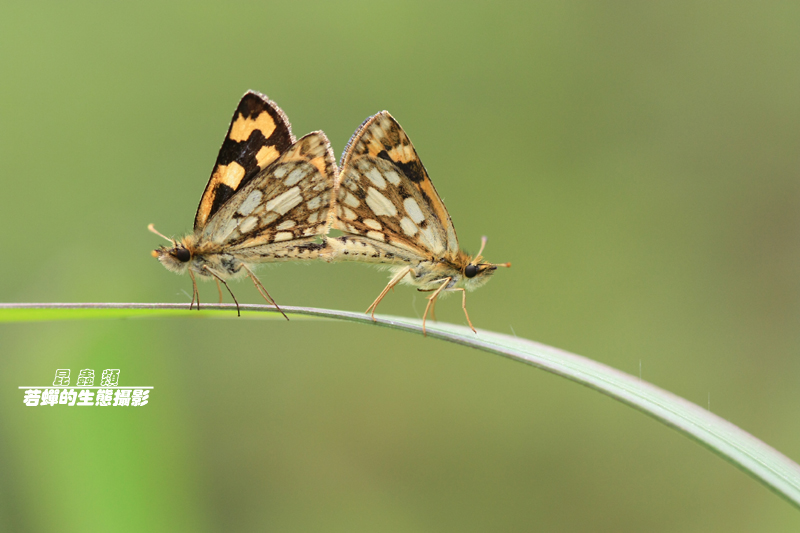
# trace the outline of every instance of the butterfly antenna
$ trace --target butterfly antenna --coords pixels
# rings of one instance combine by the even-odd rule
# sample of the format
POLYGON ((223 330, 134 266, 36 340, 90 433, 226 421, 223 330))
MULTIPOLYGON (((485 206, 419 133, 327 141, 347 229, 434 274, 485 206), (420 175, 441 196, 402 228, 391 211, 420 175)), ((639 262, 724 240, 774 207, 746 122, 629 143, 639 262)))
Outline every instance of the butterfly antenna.
POLYGON ((156 230, 153 224, 152 223, 147 226, 148 230, 157 235, 169 241, 174 245, 176 244, 176 240, 167 237, 162 234, 156 230))
MULTIPOLYGON (((487 236, 482 236, 481 242, 481 246, 478 253, 472 263, 478 265, 482 257, 482 253, 485 247, 488 240, 487 236)), ((487 263, 490 265, 496 267, 510 267, 512 263, 508 262, 499 264, 487 263)))
POLYGON ((485 247, 488 240, 487 236, 482 236, 481 241, 481 245, 479 250, 473 261, 473 264, 478 264, 480 261, 482 257, 482 253, 485 247))

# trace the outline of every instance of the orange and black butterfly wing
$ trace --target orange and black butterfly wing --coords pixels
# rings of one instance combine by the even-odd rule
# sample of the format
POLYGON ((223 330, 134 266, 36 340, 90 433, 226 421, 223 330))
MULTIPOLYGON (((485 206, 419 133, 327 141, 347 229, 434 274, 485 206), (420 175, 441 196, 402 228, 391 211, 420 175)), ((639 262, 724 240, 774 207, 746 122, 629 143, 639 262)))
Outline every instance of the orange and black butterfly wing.
POLYGON ((239 103, 197 210, 194 225, 195 231, 203 229, 209 220, 234 194, 290 148, 295 141, 288 118, 278 106, 264 95, 254 91, 248 91, 239 103))

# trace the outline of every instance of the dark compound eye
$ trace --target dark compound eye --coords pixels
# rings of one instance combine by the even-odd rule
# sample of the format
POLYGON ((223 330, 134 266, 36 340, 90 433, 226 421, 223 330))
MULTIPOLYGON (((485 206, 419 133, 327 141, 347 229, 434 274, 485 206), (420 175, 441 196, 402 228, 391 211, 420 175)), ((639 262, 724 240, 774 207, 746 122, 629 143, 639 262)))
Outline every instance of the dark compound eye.
POLYGON ((466 277, 468 278, 472 278, 478 274, 479 270, 478 266, 476 265, 471 264, 467 265, 464 272, 466 277))
POLYGON ((191 256, 190 252, 185 248, 177 248, 171 253, 175 258, 182 262, 187 262, 190 260, 191 256))

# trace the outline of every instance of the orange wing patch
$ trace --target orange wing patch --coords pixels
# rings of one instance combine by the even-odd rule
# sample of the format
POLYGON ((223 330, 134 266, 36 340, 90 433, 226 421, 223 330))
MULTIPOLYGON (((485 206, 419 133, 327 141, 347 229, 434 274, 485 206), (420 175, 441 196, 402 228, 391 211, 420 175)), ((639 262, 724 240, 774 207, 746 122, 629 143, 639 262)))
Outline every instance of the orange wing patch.
POLYGON ((280 155, 277 149, 273 146, 265 146, 260 149, 256 155, 257 163, 260 169, 266 168, 270 164, 276 160, 280 155))
POLYGON ((245 170, 241 165, 234 161, 227 165, 222 165, 218 166, 214 175, 214 179, 216 183, 220 183, 232 188, 233 189, 237 189, 241 181, 245 174, 245 170))
POLYGON ((264 137, 268 138, 276 128, 275 122, 267 111, 263 111, 254 118, 246 117, 240 114, 231 124, 230 131, 228 138, 236 142, 242 142, 247 140, 255 130, 259 130, 264 137))

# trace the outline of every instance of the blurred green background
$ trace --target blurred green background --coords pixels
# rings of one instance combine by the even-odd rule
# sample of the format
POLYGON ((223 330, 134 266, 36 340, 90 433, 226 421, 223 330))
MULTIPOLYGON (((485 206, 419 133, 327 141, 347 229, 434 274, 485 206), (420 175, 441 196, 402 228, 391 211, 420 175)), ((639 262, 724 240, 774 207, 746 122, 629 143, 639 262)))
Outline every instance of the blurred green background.
MULTIPOLYGON (((475 326, 552 344, 629 372, 714 411, 796 460, 800 459, 800 149, 800 4, 793 2, 563 2, 137 3, 3 3, 0 9, 0 151, 2 162, 0 302, 189 302, 190 280, 167 272, 148 253, 162 241, 144 229, 151 222, 168 235, 186 233, 236 104, 247 88, 265 92, 287 112, 297 136, 320 128, 328 134, 338 155, 363 118, 387 108, 409 133, 453 218, 463 247, 475 252, 481 235, 488 235, 487 260, 514 263, 468 299, 475 326)), ((800 512, 697 444, 629 408, 558 377, 476 351, 376 328, 317 321, 164 319, 0 325, 0 531, 79 531, 544 531, 672 532, 799 531, 800 512), (27 408, 17 386, 50 383, 57 368, 121 368, 121 384, 156 386, 149 405, 141 409, 27 408)), ((385 273, 353 263, 268 266, 259 272, 278 303, 363 311, 386 283, 385 273)), ((420 316, 425 297, 403 286, 381 303, 382 313, 420 316)), ((458 300, 450 297, 438 306, 439 320, 464 323, 458 300)), ((234 284, 240 302, 262 303, 252 285, 234 284)), ((200 286, 206 302, 217 298, 213 283, 200 286)))

